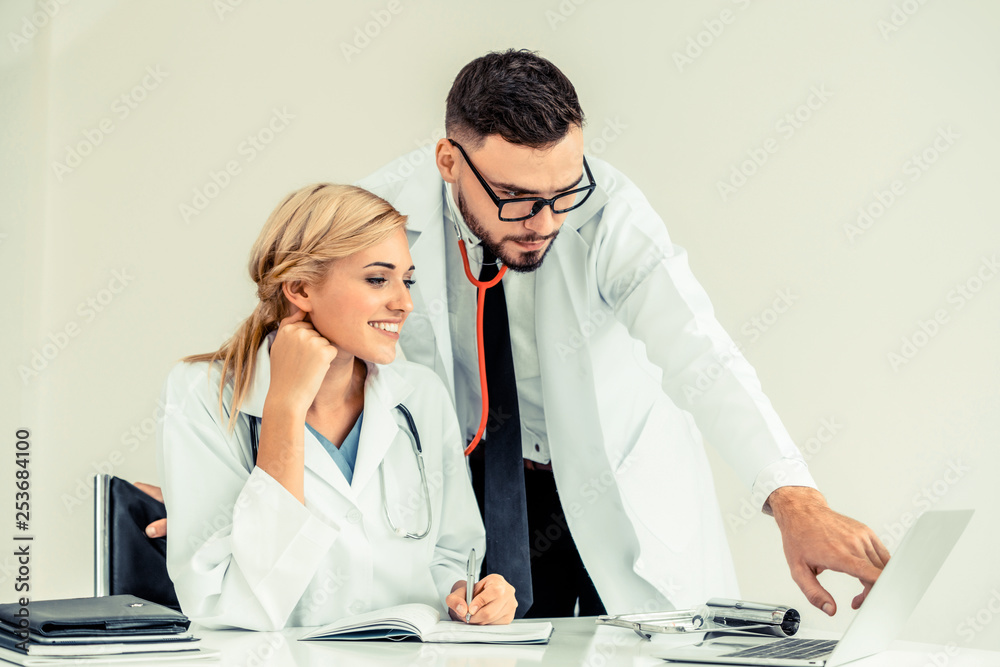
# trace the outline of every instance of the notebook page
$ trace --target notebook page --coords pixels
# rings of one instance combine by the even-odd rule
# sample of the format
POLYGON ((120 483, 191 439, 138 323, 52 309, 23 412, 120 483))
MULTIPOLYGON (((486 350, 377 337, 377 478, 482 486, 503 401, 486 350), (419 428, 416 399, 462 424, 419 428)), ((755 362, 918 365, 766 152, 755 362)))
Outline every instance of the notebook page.
POLYGON ((347 617, 331 623, 303 636, 302 639, 316 639, 333 636, 359 630, 396 629, 407 631, 419 636, 433 629, 440 619, 440 613, 430 606, 418 603, 412 603, 382 609, 347 617))
POLYGON ((507 625, 471 625, 454 621, 441 621, 435 625, 432 631, 421 636, 425 642, 444 643, 509 643, 513 644, 532 643, 546 643, 553 629, 550 622, 528 623, 514 623, 507 625))

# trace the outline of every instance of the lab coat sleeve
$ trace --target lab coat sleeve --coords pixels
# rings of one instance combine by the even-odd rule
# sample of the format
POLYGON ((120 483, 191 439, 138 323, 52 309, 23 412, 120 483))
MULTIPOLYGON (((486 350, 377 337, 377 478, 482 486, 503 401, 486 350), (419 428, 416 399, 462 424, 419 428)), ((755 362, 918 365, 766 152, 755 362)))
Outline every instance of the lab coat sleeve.
POLYGON ((763 505, 773 489, 786 485, 816 487, 803 458, 763 392, 756 373, 715 317, 709 297, 690 271, 685 249, 672 244, 662 221, 635 185, 621 177, 624 183, 606 205, 595 237, 597 278, 601 297, 614 309, 615 317, 627 327, 631 335, 644 343, 649 360, 663 370, 662 388, 676 405, 692 414, 699 429, 724 457, 763 505))
POLYGON ((169 375, 163 391, 164 418, 158 426, 157 439, 162 488, 169 515, 168 569, 184 613, 196 622, 209 627, 235 627, 259 630, 282 629, 338 534, 338 528, 319 519, 267 473, 255 467, 248 473, 249 462, 235 433, 228 433, 218 409, 218 372, 206 373, 206 364, 179 364, 169 375))
POLYGON ((440 526, 431 567, 432 576, 439 591, 442 608, 447 611, 444 601, 456 581, 465 579, 469 552, 474 547, 480 563, 485 553, 485 532, 475 496, 473 492, 458 423, 450 398, 442 382, 433 372, 421 367, 426 379, 426 389, 434 388, 434 404, 439 407, 437 411, 439 423, 442 471, 442 509, 440 517, 440 526))

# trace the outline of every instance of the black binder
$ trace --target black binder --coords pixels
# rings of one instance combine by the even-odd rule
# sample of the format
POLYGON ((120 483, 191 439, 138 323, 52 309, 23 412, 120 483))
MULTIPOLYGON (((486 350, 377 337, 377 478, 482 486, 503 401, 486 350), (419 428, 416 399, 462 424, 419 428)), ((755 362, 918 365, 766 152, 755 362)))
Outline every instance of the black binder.
POLYGON ((158 604, 129 595, 114 595, 105 597, 47 600, 32 600, 25 607, 17 603, 0 604, 0 629, 12 634, 22 634, 27 631, 46 637, 126 636, 181 633, 186 631, 190 624, 189 619, 181 613, 158 604))

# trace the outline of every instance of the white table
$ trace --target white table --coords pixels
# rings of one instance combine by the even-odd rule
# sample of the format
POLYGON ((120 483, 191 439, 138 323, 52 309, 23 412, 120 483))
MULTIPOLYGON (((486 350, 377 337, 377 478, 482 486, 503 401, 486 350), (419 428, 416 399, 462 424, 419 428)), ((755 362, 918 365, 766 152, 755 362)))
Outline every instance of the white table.
MULTIPOLYGON (((526 646, 440 644, 376 641, 353 642, 343 641, 297 641, 309 629, 295 628, 277 632, 215 631, 193 626, 194 633, 202 639, 201 646, 221 651, 221 663, 199 663, 203 665, 221 664, 225 667, 359 666, 370 667, 388 666, 509 667, 534 664, 600 667, 673 665, 653 656, 657 650, 668 645, 696 641, 693 637, 654 636, 653 641, 644 641, 630 630, 596 626, 593 617, 551 619, 555 630, 548 645, 526 646)), ((947 655, 941 646, 896 641, 893 650, 853 663, 859 667, 975 667, 1000 666, 1000 652, 965 649, 957 655, 947 655)), ((832 634, 802 631, 802 636, 828 638, 832 634)))

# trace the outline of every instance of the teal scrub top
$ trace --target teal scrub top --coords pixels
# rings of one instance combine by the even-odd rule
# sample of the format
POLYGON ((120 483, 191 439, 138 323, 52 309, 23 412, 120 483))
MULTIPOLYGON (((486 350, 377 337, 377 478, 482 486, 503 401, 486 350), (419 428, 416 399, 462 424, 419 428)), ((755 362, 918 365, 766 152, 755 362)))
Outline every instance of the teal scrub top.
POLYGON ((352 429, 339 448, 307 423, 307 427, 327 451, 343 473, 348 483, 352 482, 354 469, 356 461, 363 416, 362 412, 352 429))

